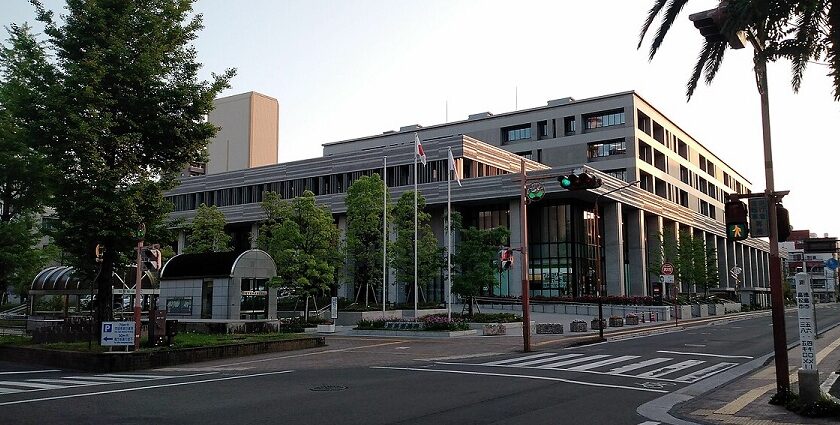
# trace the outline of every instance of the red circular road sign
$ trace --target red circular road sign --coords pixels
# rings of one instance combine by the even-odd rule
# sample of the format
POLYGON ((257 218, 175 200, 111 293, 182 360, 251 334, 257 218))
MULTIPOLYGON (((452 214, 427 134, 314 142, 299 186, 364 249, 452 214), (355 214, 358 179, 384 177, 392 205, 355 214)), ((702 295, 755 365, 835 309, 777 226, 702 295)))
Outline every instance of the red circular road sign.
POLYGON ((666 275, 672 275, 674 271, 674 267, 673 264, 667 262, 662 264, 661 269, 661 274, 666 275))

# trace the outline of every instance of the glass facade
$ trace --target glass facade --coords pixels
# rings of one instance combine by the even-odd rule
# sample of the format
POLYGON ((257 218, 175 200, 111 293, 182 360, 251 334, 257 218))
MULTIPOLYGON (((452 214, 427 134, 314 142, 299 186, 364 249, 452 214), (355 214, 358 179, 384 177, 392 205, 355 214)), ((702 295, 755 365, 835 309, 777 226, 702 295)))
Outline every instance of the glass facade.
POLYGON ((590 130, 605 127, 625 124, 625 113, 623 109, 621 110, 617 110, 592 114, 584 116, 585 130, 590 130))
POLYGON ((257 279, 243 278, 241 281, 241 292, 240 319, 266 319, 268 315, 268 300, 267 279, 257 279))

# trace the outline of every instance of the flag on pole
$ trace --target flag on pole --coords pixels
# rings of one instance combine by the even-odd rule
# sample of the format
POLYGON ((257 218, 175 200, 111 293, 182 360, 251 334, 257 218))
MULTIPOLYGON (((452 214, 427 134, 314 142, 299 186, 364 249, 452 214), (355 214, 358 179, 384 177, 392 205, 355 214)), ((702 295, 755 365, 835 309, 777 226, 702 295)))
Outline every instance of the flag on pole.
POLYGON ((457 169, 455 160, 452 153, 451 148, 448 151, 448 156, 449 170, 453 172, 455 179, 459 186, 460 187, 462 187, 461 179, 459 173, 457 169))
POLYGON ((427 163, 426 156, 417 133, 415 133, 416 154, 418 157, 421 163, 425 166, 427 163))

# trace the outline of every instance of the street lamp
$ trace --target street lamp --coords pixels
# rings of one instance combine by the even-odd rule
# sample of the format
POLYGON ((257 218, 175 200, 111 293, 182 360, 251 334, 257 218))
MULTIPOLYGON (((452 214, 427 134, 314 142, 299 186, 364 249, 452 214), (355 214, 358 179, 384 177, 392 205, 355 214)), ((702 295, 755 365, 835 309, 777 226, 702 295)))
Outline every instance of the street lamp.
POLYGON ((606 195, 625 189, 640 182, 640 180, 636 180, 619 187, 597 195, 595 199, 594 208, 594 230, 596 241, 596 250, 595 254, 596 264, 596 290, 598 298, 599 338, 604 339, 603 330, 604 326, 603 319, 603 299, 604 288, 602 288, 601 251, 601 247, 599 223, 599 200, 606 195))
POLYGON ((755 50, 753 58, 756 83, 760 96, 766 186, 765 195, 768 201, 769 235, 769 272, 771 292, 772 316, 777 393, 788 394, 790 390, 786 334, 784 323, 784 301, 782 287, 781 262, 778 245, 779 239, 777 209, 778 195, 775 191, 770 129, 769 102, 766 65, 767 59, 764 53, 765 33, 754 34, 752 30, 739 31, 732 33, 723 32, 727 18, 726 3, 722 2, 717 8, 693 14, 688 17, 708 41, 727 41, 732 48, 739 49, 744 47, 743 38, 744 34, 755 50))

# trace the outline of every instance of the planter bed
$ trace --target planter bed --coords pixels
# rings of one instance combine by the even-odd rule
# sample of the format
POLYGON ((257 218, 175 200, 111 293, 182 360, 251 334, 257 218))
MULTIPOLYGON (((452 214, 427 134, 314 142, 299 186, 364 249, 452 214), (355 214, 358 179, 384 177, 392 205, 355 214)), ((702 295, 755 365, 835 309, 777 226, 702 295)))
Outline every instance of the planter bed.
POLYGON ((215 346, 172 349, 143 350, 128 352, 88 352, 66 351, 27 346, 0 346, 0 358, 9 361, 38 364, 56 367, 104 373, 149 369, 220 359, 276 352, 314 348, 326 345, 323 337, 305 337, 301 338, 261 342, 234 343, 215 346))
POLYGON ((445 338, 471 335, 475 335, 479 332, 473 329, 462 331, 404 331, 396 330, 374 329, 366 329, 364 330, 354 330, 350 331, 350 334, 356 336, 386 336, 409 337, 434 337, 445 338))

